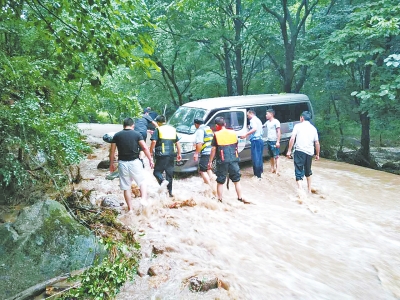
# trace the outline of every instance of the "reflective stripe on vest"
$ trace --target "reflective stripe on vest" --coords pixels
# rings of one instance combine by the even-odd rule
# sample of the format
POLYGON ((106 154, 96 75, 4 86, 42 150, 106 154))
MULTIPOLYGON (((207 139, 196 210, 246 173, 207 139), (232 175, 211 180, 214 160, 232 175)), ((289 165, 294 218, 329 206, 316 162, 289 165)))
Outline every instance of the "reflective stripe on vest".
POLYGON ((238 155, 237 144, 238 146, 238 140, 235 132, 231 130, 223 129, 215 133, 215 137, 217 145, 217 153, 218 157, 217 157, 220 162, 230 162, 237 161, 239 160, 238 155))
POLYGON ((177 137, 175 128, 171 126, 167 125, 163 125, 157 128, 159 133, 158 134, 159 140, 158 140, 155 148, 156 152, 156 155, 171 155, 176 153, 176 147, 175 143, 177 137))
POLYGON ((202 151, 207 148, 211 148, 211 145, 214 135, 213 131, 208 126, 203 129, 204 133, 203 144, 201 150, 202 151))

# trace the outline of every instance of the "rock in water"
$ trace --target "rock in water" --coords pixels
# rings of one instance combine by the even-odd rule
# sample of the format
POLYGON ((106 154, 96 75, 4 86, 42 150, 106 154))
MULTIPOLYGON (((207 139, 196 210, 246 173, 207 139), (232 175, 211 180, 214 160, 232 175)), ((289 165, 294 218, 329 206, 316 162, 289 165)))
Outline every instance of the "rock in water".
POLYGON ((211 289, 219 288, 218 287, 218 278, 214 276, 206 276, 202 278, 196 277, 194 277, 190 278, 189 283, 189 289, 193 292, 205 292, 211 289))
POLYGON ((105 250, 99 245, 95 236, 86 228, 73 219, 61 204, 51 200, 44 200, 24 209, 14 223, 4 223, 0 227, 0 296, 8 298, 36 284, 68 272, 92 265, 96 257, 103 257, 105 250))
POLYGON ((120 203, 119 198, 117 196, 113 195, 109 195, 104 197, 101 203, 101 206, 106 207, 111 207, 109 208, 118 207, 118 208, 123 205, 123 203, 120 203))
POLYGON ((101 160, 97 166, 97 169, 109 169, 110 165, 110 161, 108 160, 102 160, 102 162, 101 160))

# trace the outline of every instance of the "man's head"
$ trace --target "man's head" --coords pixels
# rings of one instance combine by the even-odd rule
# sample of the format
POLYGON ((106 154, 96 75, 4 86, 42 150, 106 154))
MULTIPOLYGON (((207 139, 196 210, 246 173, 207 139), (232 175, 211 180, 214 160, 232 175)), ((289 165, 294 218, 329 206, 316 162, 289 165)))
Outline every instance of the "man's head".
POLYGON ((195 118, 194 120, 194 124, 196 128, 199 128, 200 125, 205 123, 204 122, 202 119, 195 118))
POLYGON ((266 113, 266 117, 268 121, 269 120, 273 119, 275 115, 275 111, 271 108, 269 109, 267 109, 266 113))
POLYGON ((311 119, 311 113, 308 111, 303 111, 300 117, 300 122, 303 118, 304 121, 310 121, 311 119))
POLYGON ((248 109, 247 114, 248 119, 252 119, 252 117, 256 115, 254 111, 253 110, 249 110, 248 109))
POLYGON ((223 117, 217 117, 214 121, 214 122, 216 125, 216 129, 217 131, 222 129, 223 126, 224 128, 225 124, 226 126, 225 121, 223 117))
POLYGON ((132 118, 128 117, 129 118, 125 118, 123 122, 123 126, 124 128, 128 127, 132 127, 134 124, 134 120, 132 118))
POLYGON ((164 124, 166 121, 166 119, 164 115, 160 115, 156 117, 155 121, 159 124, 164 124))
POLYGON ((143 114, 147 114, 151 111, 150 107, 148 107, 143 110, 143 114))

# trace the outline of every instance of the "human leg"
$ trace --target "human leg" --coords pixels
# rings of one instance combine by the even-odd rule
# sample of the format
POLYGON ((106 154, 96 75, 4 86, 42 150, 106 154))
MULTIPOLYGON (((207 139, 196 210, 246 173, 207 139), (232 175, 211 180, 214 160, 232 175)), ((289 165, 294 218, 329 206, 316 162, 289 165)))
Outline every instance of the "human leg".
POLYGON ((128 211, 133 211, 132 199, 131 190, 132 189, 127 189, 129 190, 124 190, 123 192, 125 201, 128 207, 128 211))
POLYGON ((167 157, 161 156, 156 157, 156 159, 153 174, 157 180, 160 185, 165 179, 163 175, 163 173, 165 169, 166 161, 167 161, 166 158, 167 157))
POLYGON ((237 196, 239 200, 242 199, 241 185, 239 180, 238 182, 234 182, 235 188, 237 195, 237 196))
POLYGON ((223 184, 219 183, 217 183, 217 192, 218 200, 222 202, 223 190, 223 184))
POLYGON ((305 172, 305 176, 307 180, 307 182, 308 192, 311 193, 311 180, 312 170, 311 172, 312 156, 307 154, 304 167, 305 172))
POLYGON ((171 197, 172 195, 172 185, 173 179, 174 163, 174 156, 168 156, 165 169, 166 179, 168 182, 167 188, 170 195, 171 197))
POLYGON ((128 207, 128 211, 132 211, 133 207, 132 203, 131 186, 133 178, 133 176, 131 173, 131 166, 132 162, 130 161, 119 161, 119 168, 120 176, 119 174, 120 186, 121 190, 123 190, 123 193, 125 201, 128 207))
POLYGON ((217 179, 216 178, 217 184, 217 192, 218 200, 222 202, 223 186, 226 180, 226 175, 228 172, 228 164, 226 163, 217 163, 216 169, 216 173, 217 179))
POLYGON ((210 178, 209 171, 211 174, 211 170, 208 170, 208 167, 209 155, 201 155, 199 162, 199 172, 204 182, 204 183, 208 184, 212 183, 210 181, 211 176, 210 178))
POLYGON ((299 188, 301 188, 300 181, 301 180, 303 179, 304 175, 304 167, 306 156, 306 154, 300 151, 295 151, 294 156, 295 175, 297 184, 299 188))
POLYGON ((271 172, 274 173, 276 172, 276 164, 275 157, 276 141, 268 141, 267 143, 268 151, 270 158, 270 160, 271 172))
POLYGON ((263 147, 263 142, 260 138, 259 140, 255 140, 251 141, 251 156, 253 168, 253 173, 256 177, 261 178, 262 169, 263 169, 262 155, 263 147))
POLYGON ((254 175, 260 178, 263 171, 263 140, 261 139, 257 140, 255 140, 251 142, 252 148, 252 153, 254 149, 253 163, 253 167, 254 175), (254 148, 253 146, 254 144, 254 148))

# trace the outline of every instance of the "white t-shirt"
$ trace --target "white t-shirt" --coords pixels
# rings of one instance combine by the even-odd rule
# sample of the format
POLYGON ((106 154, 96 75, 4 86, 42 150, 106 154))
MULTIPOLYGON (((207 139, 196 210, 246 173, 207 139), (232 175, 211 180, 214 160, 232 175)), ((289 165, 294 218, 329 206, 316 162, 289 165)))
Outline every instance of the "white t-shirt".
POLYGON ((316 128, 308 121, 303 121, 303 122, 296 124, 293 129, 292 136, 295 136, 296 138, 295 150, 303 152, 309 155, 314 155, 314 143, 319 140, 318 138, 318 134, 316 128))
POLYGON ((276 133, 277 128, 280 128, 280 121, 274 118, 272 121, 269 120, 265 123, 267 128, 267 132, 268 136, 267 137, 267 141, 277 141, 277 131, 276 133))
POLYGON ((252 129, 256 129, 256 131, 252 134, 250 136, 250 140, 262 138, 263 134, 262 122, 261 121, 257 116, 253 116, 250 121, 250 130, 252 129))
MULTIPOLYGON (((205 130, 210 128, 204 124, 201 124, 197 130, 196 129, 195 136, 195 143, 204 143, 205 130)), ((205 155, 209 155, 211 152, 211 147, 207 147, 201 151, 201 154, 205 155)))

